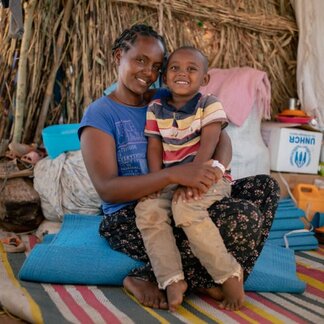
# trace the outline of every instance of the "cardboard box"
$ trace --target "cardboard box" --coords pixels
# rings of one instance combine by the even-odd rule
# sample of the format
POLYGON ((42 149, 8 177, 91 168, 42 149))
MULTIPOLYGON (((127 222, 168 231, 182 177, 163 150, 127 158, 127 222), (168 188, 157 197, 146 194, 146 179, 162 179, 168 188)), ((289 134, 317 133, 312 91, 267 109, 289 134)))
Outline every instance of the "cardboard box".
POLYGON ((263 137, 270 151, 270 170, 277 171, 313 174, 317 174, 319 165, 319 160, 323 134, 320 132, 300 129, 284 123, 263 123, 262 128, 263 137))

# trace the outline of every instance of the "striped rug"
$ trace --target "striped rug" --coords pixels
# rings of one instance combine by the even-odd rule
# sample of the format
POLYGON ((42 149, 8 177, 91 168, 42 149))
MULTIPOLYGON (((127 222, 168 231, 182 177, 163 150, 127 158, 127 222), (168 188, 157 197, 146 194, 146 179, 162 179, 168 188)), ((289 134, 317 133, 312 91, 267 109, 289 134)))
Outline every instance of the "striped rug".
MULTIPOLYGON (((305 294, 269 293, 254 293, 248 292, 244 306, 240 311, 233 312, 220 310, 214 300, 206 296, 190 294, 176 313, 143 307, 130 295, 120 287, 61 285, 43 284, 18 281, 16 276, 26 256, 22 253, 16 254, 6 254, 0 245, 0 304, 14 315, 32 323, 86 323, 107 323, 111 324, 120 323, 222 323, 324 323, 324 247, 322 244, 317 251, 296 252, 297 270, 299 278, 307 283, 307 288, 305 294)), ((33 236, 24 237, 24 241, 31 247, 36 243, 33 236)))

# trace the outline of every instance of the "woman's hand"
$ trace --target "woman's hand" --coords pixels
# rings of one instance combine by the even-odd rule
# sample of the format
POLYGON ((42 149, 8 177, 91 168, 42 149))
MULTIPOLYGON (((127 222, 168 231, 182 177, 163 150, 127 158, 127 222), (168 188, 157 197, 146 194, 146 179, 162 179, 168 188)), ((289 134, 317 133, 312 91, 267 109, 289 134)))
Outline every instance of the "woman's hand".
POLYGON ((200 193, 206 193, 211 186, 218 180, 219 174, 219 170, 217 170, 211 166, 212 160, 211 160, 201 164, 193 162, 166 169, 163 169, 168 172, 171 179, 171 183, 179 184, 185 187, 190 187, 196 189, 200 193))

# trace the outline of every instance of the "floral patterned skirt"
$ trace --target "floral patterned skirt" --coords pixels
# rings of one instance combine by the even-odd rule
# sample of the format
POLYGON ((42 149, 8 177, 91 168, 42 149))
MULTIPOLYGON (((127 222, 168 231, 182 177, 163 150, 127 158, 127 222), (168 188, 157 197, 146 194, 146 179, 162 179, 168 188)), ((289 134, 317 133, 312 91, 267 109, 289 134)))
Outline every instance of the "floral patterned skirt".
MULTIPOLYGON (((236 180, 232 185, 232 195, 214 203, 209 209, 210 217, 219 229, 220 233, 229 252, 231 252, 243 268, 245 281, 252 269, 268 236, 279 200, 280 192, 277 182, 265 174, 236 180)), ((129 275, 139 277, 145 280, 156 281, 155 277, 146 252, 140 233, 135 224, 134 203, 110 215, 106 215, 101 223, 99 233, 107 239, 112 248, 126 254, 135 259, 144 261, 145 265, 132 271, 129 275)), ((192 253, 187 239, 182 229, 174 226, 173 230, 181 256, 183 268, 189 288, 209 288, 216 285, 206 270, 192 253)))

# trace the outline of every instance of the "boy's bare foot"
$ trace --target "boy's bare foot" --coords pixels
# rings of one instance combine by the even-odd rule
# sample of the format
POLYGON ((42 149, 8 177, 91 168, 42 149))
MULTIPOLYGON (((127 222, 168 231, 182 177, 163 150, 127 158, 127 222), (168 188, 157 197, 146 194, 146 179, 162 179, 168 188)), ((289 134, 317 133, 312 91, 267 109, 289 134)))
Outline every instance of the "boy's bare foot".
POLYGON ((196 291, 209 296, 218 301, 222 301, 224 298, 223 292, 222 291, 220 287, 214 287, 210 288, 197 288, 196 291))
POLYGON ((124 288, 133 295, 134 295, 137 300, 143 305, 149 307, 163 309, 168 309, 168 304, 166 300, 166 297, 163 291, 159 290, 157 284, 137 278, 128 276, 123 281, 124 288))
POLYGON ((167 286, 166 290, 169 308, 170 312, 175 312, 180 305, 182 304, 183 300, 183 296, 188 286, 185 280, 180 280, 179 282, 175 282, 167 286))
POLYGON ((241 274, 241 278, 233 277, 230 278, 225 281, 222 285, 222 289, 224 297, 223 301, 221 302, 219 306, 224 309, 234 311, 239 310, 243 305, 245 293, 244 292, 243 279, 241 274))

